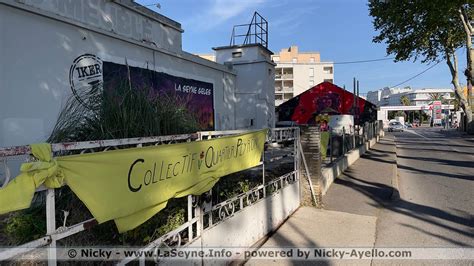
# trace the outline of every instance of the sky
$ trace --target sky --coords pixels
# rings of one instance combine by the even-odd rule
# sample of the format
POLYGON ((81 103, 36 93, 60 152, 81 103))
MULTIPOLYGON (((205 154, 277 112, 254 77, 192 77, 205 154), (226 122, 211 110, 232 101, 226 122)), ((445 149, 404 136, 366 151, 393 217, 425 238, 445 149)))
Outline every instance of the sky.
MULTIPOLYGON (((298 45, 300 51, 320 51, 321 61, 342 62, 368 60, 394 57, 386 54, 386 45, 371 42, 373 38, 377 33, 372 26, 372 19, 369 15, 367 1, 357 0, 157 0, 136 0, 151 9, 180 23, 184 31, 182 38, 183 50, 192 53, 213 53, 212 47, 229 46, 233 25, 250 23, 254 11, 259 12, 269 23, 269 41, 268 48, 275 53, 292 45, 298 45), (155 7, 156 2, 160 4, 160 8, 155 7)), ((386 87, 391 87, 409 79, 435 64, 423 64, 419 62, 394 62, 390 59, 376 62, 353 64, 334 64, 334 83, 340 86, 345 85, 347 89, 352 90, 352 80, 354 76, 359 80, 361 93, 386 87)), ((444 60, 419 76, 399 86, 400 87, 410 86, 415 89, 420 88, 452 88, 449 70, 444 60)), ((464 69, 466 65, 465 50, 458 50, 459 68, 464 69)), ((466 84, 461 78, 460 82, 466 84)))

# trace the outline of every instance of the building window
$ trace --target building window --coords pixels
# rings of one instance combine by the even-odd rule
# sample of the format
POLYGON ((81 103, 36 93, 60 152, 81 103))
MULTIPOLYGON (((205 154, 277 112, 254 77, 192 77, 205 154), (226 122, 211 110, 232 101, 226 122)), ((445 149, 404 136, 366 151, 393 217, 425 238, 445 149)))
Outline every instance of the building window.
POLYGON ((292 60, 293 63, 297 63, 297 58, 295 56, 292 60))
POLYGON ((309 77, 314 77, 314 68, 309 68, 309 77))
POLYGON ((234 58, 238 58, 242 57, 242 52, 232 52, 232 57, 234 58))
POLYGON ((323 67, 323 72, 326 74, 333 74, 333 68, 331 67, 323 67))
POLYGON ((313 63, 315 62, 315 58, 314 57, 310 57, 310 62, 313 63))
POLYGON ((309 82, 309 86, 314 86, 314 80, 310 80, 309 82))
POLYGON ((328 82, 333 83, 333 79, 324 79, 324 82, 328 82))

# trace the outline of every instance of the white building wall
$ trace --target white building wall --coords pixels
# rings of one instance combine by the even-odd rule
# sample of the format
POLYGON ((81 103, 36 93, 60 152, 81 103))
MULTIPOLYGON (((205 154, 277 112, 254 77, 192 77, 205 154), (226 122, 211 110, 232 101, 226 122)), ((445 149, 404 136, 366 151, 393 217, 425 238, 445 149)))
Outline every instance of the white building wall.
POLYGON ((180 24, 168 18, 149 10, 134 3, 133 0, 116 0, 112 1, 104 0, 75 0, 71 1, 63 0, 23 0, 19 1, 9 0, 2 0, 8 3, 21 3, 25 8, 29 8, 34 11, 47 11, 58 15, 64 18, 110 32, 120 36, 125 37, 141 42, 148 43, 167 50, 179 53, 182 51, 182 45, 181 36, 182 30, 180 24))
POLYGON ((241 129, 249 129, 270 128, 275 126, 275 94, 274 86, 275 80, 275 65, 270 58, 271 52, 267 49, 260 45, 246 45, 242 46, 234 46, 213 48, 216 50, 216 62, 227 65, 237 73, 236 82, 236 88, 234 96, 235 121, 236 128, 241 129), (235 54, 240 54, 239 58, 235 54))
POLYGON ((451 94, 453 91, 452 89, 436 88, 428 88, 413 90, 409 87, 404 88, 385 88, 381 90, 373 91, 369 91, 367 95, 369 101, 380 106, 392 106, 401 105, 401 97, 407 96, 410 101, 410 105, 428 105, 431 101, 431 94, 436 93, 441 94, 444 99, 448 100, 452 99, 451 94))
POLYGON ((329 79, 333 81, 334 79, 334 74, 327 74, 323 72, 323 66, 332 66, 332 64, 293 64, 294 78, 294 96, 296 96, 316 85, 321 83, 329 79), (310 71, 311 68, 314 71, 310 71), (312 72, 314 74, 311 76, 312 72))
MULTIPOLYGON (((235 129, 235 114, 233 109, 235 84, 235 73, 228 70, 223 66, 183 52, 179 53, 158 48, 153 45, 139 43, 129 38, 123 38, 112 33, 102 33, 93 27, 83 27, 72 22, 64 22, 62 18, 51 13, 35 10, 29 12, 23 4, 19 4, 15 1, 7 1, 8 5, 0 2, 0 63, 0 147, 22 145, 44 141, 50 134, 65 100, 71 96, 71 90, 68 78, 70 67, 76 57, 86 53, 95 54, 103 60, 121 64, 127 63, 132 66, 145 67, 173 75, 212 83, 214 90, 215 126, 217 130, 235 129)), ((169 28, 164 30, 170 34, 170 39, 163 37, 163 42, 172 42, 180 47, 174 40, 179 40, 169 28)))
MULTIPOLYGON (((283 63, 277 63, 276 68, 293 68, 293 98, 316 85, 321 83, 327 80, 334 82, 334 68, 332 63, 313 63, 315 64, 307 63, 283 63), (332 73, 324 73, 324 67, 332 67, 332 73), (311 68, 314 71, 310 71, 311 68)), ((276 105, 282 104, 285 100, 281 101, 276 101, 276 105)), ((277 93, 280 91, 276 91, 277 93)))
POLYGON ((375 91, 369 91, 367 94, 367 100, 372 103, 378 106, 380 104, 381 98, 381 91, 379 90, 375 91))

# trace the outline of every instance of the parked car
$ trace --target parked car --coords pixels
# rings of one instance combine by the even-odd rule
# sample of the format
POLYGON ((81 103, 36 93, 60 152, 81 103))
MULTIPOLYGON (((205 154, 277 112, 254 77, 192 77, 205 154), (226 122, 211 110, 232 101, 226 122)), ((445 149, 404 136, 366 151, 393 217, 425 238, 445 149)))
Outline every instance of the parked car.
POLYGON ((397 121, 394 121, 389 123, 388 131, 391 132, 399 131, 402 132, 404 131, 404 127, 401 123, 397 121))

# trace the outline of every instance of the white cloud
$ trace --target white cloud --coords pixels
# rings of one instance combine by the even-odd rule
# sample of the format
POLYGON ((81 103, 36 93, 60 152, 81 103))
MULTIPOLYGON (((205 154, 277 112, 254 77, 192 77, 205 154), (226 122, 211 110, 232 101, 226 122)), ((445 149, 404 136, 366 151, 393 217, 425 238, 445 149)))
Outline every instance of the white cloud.
POLYGON ((203 13, 192 18, 188 21, 187 21, 182 24, 192 25, 192 28, 200 30, 209 30, 216 27, 237 16, 242 14, 245 15, 245 19, 241 23, 243 24, 251 21, 247 21, 253 13, 254 9, 266 0, 211 0, 209 4, 203 7, 204 11, 203 13))
POLYGON ((290 35, 300 27, 304 22, 303 17, 312 16, 317 15, 317 12, 318 6, 312 5, 314 6, 310 6, 300 7, 294 8, 284 9, 284 13, 279 14, 276 16, 268 18, 270 29, 275 32, 282 36, 286 36, 290 35))

